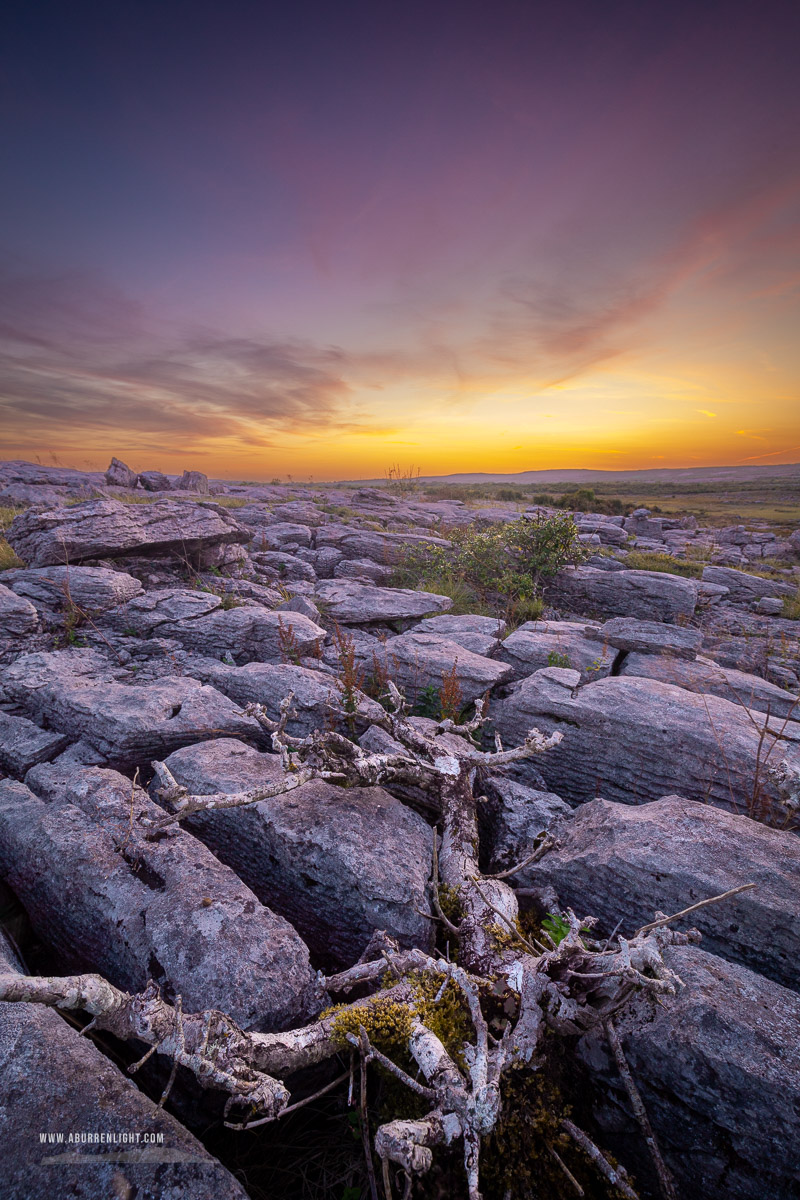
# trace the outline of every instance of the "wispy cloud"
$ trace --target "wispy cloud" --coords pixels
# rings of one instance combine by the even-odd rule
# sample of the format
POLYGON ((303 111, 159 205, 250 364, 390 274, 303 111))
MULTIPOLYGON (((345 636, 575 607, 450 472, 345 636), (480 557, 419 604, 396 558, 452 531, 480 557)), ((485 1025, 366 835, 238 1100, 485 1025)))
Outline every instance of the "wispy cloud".
POLYGON ((99 280, 82 275, 41 278, 8 274, 0 277, 0 406, 7 445, 15 443, 22 431, 33 441, 57 438, 60 430, 120 431, 181 439, 183 445, 218 438, 237 440, 248 446, 268 446, 281 433, 313 430, 358 428, 361 423, 345 373, 348 356, 339 348, 319 346, 305 339, 278 340, 235 337, 210 329, 169 327, 146 320, 141 307, 99 280))

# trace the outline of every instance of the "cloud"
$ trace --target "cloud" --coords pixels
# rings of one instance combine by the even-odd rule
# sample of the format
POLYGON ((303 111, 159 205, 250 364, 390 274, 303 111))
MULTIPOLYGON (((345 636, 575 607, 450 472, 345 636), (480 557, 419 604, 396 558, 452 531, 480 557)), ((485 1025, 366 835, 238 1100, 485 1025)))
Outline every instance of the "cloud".
POLYGON ((149 320, 141 307, 99 280, 78 274, 38 278, 6 272, 0 275, 0 408, 8 442, 24 431, 27 439, 47 445, 63 431, 123 431, 158 438, 179 439, 182 448, 205 440, 228 438, 249 446, 269 446, 279 434, 362 427, 346 375, 348 356, 337 347, 322 347, 303 339, 278 340, 236 337, 211 329, 183 329, 149 320))

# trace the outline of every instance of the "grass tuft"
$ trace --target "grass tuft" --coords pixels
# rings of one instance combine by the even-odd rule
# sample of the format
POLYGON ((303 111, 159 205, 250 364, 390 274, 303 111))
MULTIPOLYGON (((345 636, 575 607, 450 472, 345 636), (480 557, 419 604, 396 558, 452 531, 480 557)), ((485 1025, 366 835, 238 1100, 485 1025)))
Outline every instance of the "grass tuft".
POLYGON ((703 563, 675 559, 670 555, 656 552, 634 551, 628 553, 624 560, 625 566, 633 569, 668 573, 693 578, 702 578, 703 563))
POLYGON ((16 554, 10 545, 4 538, 0 537, 0 572, 10 569, 24 567, 24 563, 16 554))
POLYGON ((794 597, 784 597, 782 615, 785 619, 795 621, 800 621, 800 587, 794 597))

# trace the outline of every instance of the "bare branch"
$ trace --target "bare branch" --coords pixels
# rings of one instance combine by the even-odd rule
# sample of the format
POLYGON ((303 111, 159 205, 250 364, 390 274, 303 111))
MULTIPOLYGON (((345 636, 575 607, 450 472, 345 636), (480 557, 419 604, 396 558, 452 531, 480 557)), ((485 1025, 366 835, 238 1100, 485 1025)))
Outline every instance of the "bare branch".
POLYGON ((583 1150, 605 1178, 628 1200, 639 1200, 638 1195, 629 1184, 627 1172, 621 1166, 614 1168, 591 1139, 570 1120, 562 1119, 561 1126, 579 1147, 583 1150))
POLYGON ((661 1192, 665 1200, 677 1200, 677 1196, 672 1178, 665 1164, 654 1132, 650 1122, 640 1093, 634 1080, 617 1031, 612 1020, 608 1019, 604 1023, 604 1028, 622 1079, 628 1093, 635 1116, 641 1128, 658 1177, 661 1192))
POLYGON ((670 916, 666 916, 657 913, 657 919, 639 929, 635 935, 636 938, 649 931, 668 924, 691 913, 711 904, 718 902, 745 891, 755 888, 757 883, 747 883, 715 896, 696 903, 670 916))
POLYGON ((491 875, 487 875, 486 878, 501 880, 512 876, 518 873, 528 866, 534 863, 543 857, 555 844, 554 840, 548 837, 543 830, 539 836, 543 836, 544 840, 540 844, 529 856, 516 865, 501 872, 491 875))

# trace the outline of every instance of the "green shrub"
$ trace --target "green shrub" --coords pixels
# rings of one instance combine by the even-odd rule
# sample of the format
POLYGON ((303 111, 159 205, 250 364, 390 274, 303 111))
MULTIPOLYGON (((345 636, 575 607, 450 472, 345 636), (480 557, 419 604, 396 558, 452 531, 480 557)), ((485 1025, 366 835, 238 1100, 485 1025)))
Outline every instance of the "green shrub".
POLYGON ((572 666, 571 661, 568 655, 560 653, 556 651, 551 651, 548 655, 547 662, 549 667, 565 668, 570 669, 572 666))
POLYGON ((457 528, 450 533, 451 547, 442 547, 423 544, 409 549, 394 578, 395 585, 421 587, 453 596, 458 598, 461 611, 478 612, 477 606, 495 608, 501 603, 511 620, 536 619, 542 612, 540 594, 542 582, 555 575, 563 566, 583 561, 588 555, 578 539, 578 530, 571 516, 559 514, 552 517, 522 518, 512 522, 482 527, 457 528))

